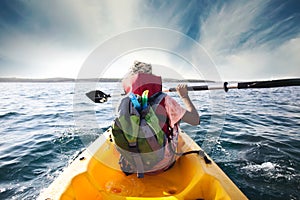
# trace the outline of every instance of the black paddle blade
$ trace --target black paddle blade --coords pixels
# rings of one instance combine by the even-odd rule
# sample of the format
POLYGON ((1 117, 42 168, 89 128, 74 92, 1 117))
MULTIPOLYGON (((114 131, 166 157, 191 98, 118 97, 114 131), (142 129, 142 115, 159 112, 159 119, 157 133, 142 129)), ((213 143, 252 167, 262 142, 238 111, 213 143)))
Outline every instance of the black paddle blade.
POLYGON ((86 92, 86 96, 94 102, 97 103, 102 103, 107 102, 107 99, 112 96, 108 95, 110 94, 105 94, 105 93, 99 90, 94 90, 96 91, 91 91, 87 93, 86 92))
POLYGON ((280 87, 296 86, 300 86, 300 79, 298 78, 294 78, 296 79, 282 79, 267 81, 262 81, 248 82, 244 82, 238 83, 238 89, 256 88, 263 88, 280 87))

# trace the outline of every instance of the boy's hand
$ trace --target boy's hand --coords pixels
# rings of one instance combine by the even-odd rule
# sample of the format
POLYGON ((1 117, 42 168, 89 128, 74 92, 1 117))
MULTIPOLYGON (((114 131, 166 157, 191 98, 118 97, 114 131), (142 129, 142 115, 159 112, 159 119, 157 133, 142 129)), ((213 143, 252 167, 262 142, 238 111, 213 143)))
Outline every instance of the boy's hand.
POLYGON ((177 92, 181 98, 187 98, 188 97, 188 93, 187 86, 186 84, 178 84, 176 88, 177 92))

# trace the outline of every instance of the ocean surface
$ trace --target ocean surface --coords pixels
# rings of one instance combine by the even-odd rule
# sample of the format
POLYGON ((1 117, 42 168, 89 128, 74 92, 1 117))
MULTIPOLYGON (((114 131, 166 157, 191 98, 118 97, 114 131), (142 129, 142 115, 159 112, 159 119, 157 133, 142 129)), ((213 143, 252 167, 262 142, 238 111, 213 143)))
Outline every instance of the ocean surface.
MULTIPOLYGON (((211 157, 245 194, 250 199, 300 199, 300 87, 285 87, 281 88, 237 90, 232 89, 227 93, 220 91, 189 92, 191 97, 201 116, 201 124, 195 128, 182 122, 181 127, 185 131, 204 148, 211 157)), ((0 199, 35 199, 42 189, 46 188, 68 165, 77 154, 106 130, 109 126, 114 117, 115 105, 119 97, 112 98, 103 104, 95 104, 85 97, 85 92, 94 89, 83 83, 80 87, 73 83, 0 83, 0 199)), ((107 93, 118 93, 117 83, 99 83, 98 88, 107 93)), ((177 99, 176 93, 169 94, 177 99)))

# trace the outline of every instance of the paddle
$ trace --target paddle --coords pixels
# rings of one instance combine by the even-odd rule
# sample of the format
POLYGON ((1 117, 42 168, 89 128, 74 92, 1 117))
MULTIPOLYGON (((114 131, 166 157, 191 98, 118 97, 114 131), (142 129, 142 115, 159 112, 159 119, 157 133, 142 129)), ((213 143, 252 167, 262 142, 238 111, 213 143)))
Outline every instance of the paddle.
POLYGON ((90 98, 93 102, 98 103, 102 103, 106 102, 109 97, 111 97, 111 95, 110 94, 106 94, 103 92, 99 90, 94 90, 96 91, 91 91, 87 93, 86 92, 86 96, 90 98))
MULTIPOLYGON (((228 84, 228 82, 224 82, 222 86, 210 86, 206 85, 198 86, 189 86, 186 88, 190 91, 216 90, 223 89, 227 92, 230 89, 238 89, 259 88, 266 88, 279 87, 296 86, 300 86, 300 78, 295 78, 297 79, 282 79, 266 81, 243 82, 228 84)), ((95 90, 87 93, 86 92, 87 97, 91 99, 93 102, 98 103, 102 103, 106 102, 111 95, 110 94, 106 94, 103 92, 99 90, 95 90)), ((166 92, 175 92, 177 88, 170 88, 166 90, 163 91, 166 92)))

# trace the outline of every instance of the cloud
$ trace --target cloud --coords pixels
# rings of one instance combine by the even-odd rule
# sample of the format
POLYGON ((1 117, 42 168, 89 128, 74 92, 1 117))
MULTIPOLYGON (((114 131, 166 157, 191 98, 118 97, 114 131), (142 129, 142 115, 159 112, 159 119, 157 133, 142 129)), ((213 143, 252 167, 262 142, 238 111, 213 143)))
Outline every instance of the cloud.
POLYGON ((92 0, 87 2, 82 0, 76 2, 69 0, 59 1, 56 0, 52 1, 25 1, 19 4, 16 9, 20 14, 19 23, 6 23, 7 26, 11 26, 12 32, 17 32, 25 35, 28 34, 32 35, 37 38, 35 39, 56 40, 68 46, 81 47, 78 45, 95 45, 95 42, 101 41, 107 37, 133 27, 134 17, 137 15, 138 9, 134 9, 140 5, 134 1, 119 2, 115 0, 107 1, 100 1, 92 0))
POLYGON ((18 37, 14 37, 14 42, 8 41, 4 44, 6 53, 1 51, 2 56, 8 61, 6 65, 2 63, 1 67, 11 69, 11 65, 15 66, 15 69, 0 75, 15 76, 13 75, 24 77, 24 74, 28 76, 39 77, 48 77, 46 76, 55 77, 59 76, 62 74, 67 77, 76 77, 76 72, 80 67, 86 56, 85 52, 78 51, 71 48, 66 48, 57 44, 54 44, 49 41, 36 41, 35 38, 25 37, 24 36, 18 37))
POLYGON ((1 63, 1 67, 0 71, 2 76, 13 76, 14 74, 20 76, 59 76, 76 77, 76 73, 90 52, 98 46, 102 42, 110 37, 133 27, 134 17, 138 11, 138 3, 135 1, 120 2, 116 1, 76 1, 65 0, 63 1, 24 1, 16 3, 3 3, 8 10, 6 15, 0 20, 0 26, 3 28, 0 34, 0 41, 1 47, 0 51, 1 63))
POLYGON ((242 1, 232 1, 231 3, 222 5, 220 8, 217 6, 212 8, 208 17, 201 21, 201 37, 199 41, 207 50, 213 52, 217 55, 219 54, 223 55, 239 48, 240 44, 240 38, 246 33, 254 29, 255 25, 256 19, 264 9, 266 5, 261 3, 262 1, 247 1, 246 3, 242 1))
POLYGON ((292 77, 300 76, 300 70, 298 70, 300 61, 297 55, 299 52, 299 44, 300 28, 295 19, 299 18, 299 14, 292 13, 286 16, 281 15, 286 4, 273 9, 272 1, 266 1, 257 0, 253 1, 232 1, 229 3, 213 7, 210 12, 207 18, 201 20, 200 25, 201 28, 199 41, 209 53, 216 64, 219 72, 224 80, 240 80, 265 79, 285 77, 292 77))
POLYGON ((296 37, 298 38, 291 39, 282 44, 276 48, 272 49, 262 47, 244 50, 236 53, 225 56, 217 58, 219 63, 218 67, 219 71, 222 75, 224 80, 262 80, 266 79, 287 78, 293 78, 300 77, 300 71, 299 66, 300 60, 299 56, 300 48, 300 37, 296 37))
MULTIPOLYGON (((132 0, 122 1, 112 0, 100 1, 96 0, 86 1, 80 0, 75 2, 70 0, 55 1, 9 1, 1 2, 0 15, 0 62, 1 66, 0 71, 1 75, 44 76, 60 76, 75 77, 84 61, 93 50, 105 41, 112 37, 124 32, 143 27, 158 27, 172 29, 183 33, 199 42, 211 56, 221 77, 225 80, 266 78, 299 75, 298 64, 299 41, 300 29, 298 22, 300 18, 299 11, 294 1, 280 2, 258 0, 246 1, 231 0, 227 1, 201 1, 195 0, 187 1, 167 0, 162 2, 158 1, 136 1, 132 0), (289 66, 283 68, 282 65, 289 66)), ((187 45, 184 40, 174 42, 174 51, 180 49, 193 54, 194 48, 187 45)), ((207 65, 203 54, 199 55, 195 54, 194 59, 203 59, 202 66, 207 65)), ((135 42, 134 38, 124 43, 118 45, 129 45, 135 42)), ((205 74, 214 73, 207 67, 205 74)), ((147 39, 145 34, 139 37, 147 39)), ((159 60, 154 62, 159 64, 159 60)))

